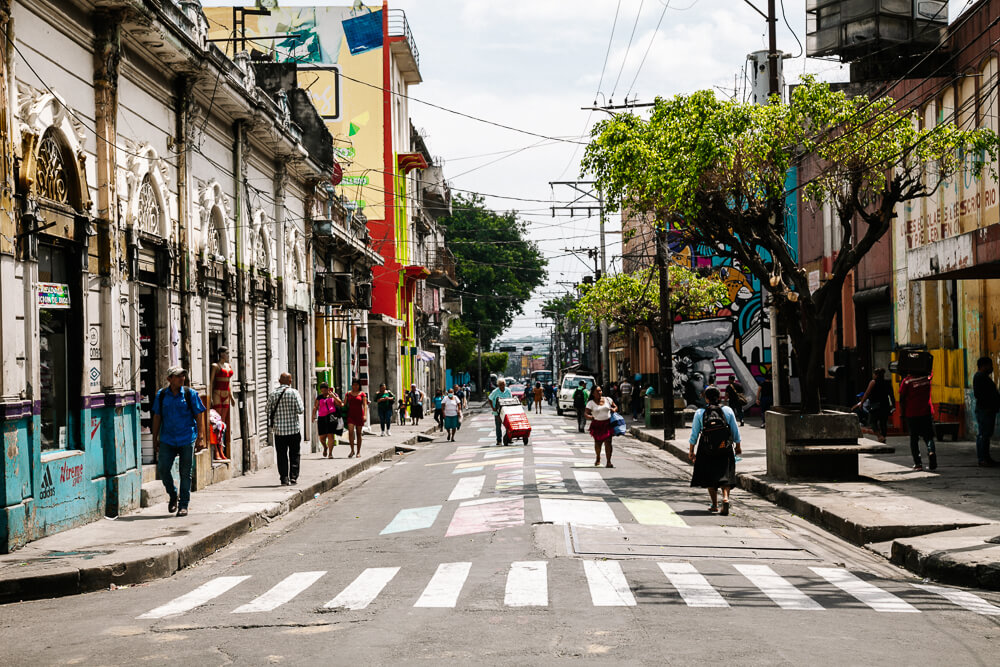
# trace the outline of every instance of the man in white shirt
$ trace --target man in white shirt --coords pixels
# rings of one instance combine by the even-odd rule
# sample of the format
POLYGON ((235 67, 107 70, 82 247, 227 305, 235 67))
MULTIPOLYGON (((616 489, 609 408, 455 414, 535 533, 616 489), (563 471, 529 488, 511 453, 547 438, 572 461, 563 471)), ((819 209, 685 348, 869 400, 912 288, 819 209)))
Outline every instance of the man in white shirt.
POLYGON ((506 386, 505 379, 498 379, 497 386, 489 395, 489 400, 494 412, 496 431, 496 445, 499 446, 502 444, 502 422, 500 414, 500 407, 497 402, 501 398, 512 398, 512 393, 506 386))
POLYGON ((619 387, 622 402, 621 411, 622 414, 628 414, 630 410, 630 403, 633 390, 633 385, 626 379, 622 381, 619 387))

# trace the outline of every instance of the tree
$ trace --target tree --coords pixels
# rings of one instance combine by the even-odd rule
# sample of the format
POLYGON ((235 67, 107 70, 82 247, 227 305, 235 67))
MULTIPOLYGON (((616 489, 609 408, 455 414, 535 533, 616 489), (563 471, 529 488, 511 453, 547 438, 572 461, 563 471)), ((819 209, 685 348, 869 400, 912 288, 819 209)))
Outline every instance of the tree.
POLYGON ((652 216, 661 228, 667 224, 678 230, 688 242, 712 248, 718 254, 738 261, 769 288, 780 321, 786 326, 801 371, 802 411, 820 412, 824 350, 846 279, 867 252, 886 234, 899 204, 931 195, 939 185, 962 168, 965 154, 983 156, 967 165, 976 176, 997 158, 998 136, 987 129, 963 130, 948 122, 930 129, 918 130, 913 113, 890 98, 848 97, 807 76, 792 92, 789 105, 758 106, 716 98, 710 90, 656 101, 648 122, 627 113, 596 124, 581 169, 592 172, 610 204, 652 216), (786 240, 783 210, 788 169, 807 160, 815 162, 818 175, 804 184, 804 196, 815 202, 831 201, 840 226, 840 247, 827 282, 813 291, 786 240))
POLYGON ((446 356, 448 364, 452 369, 462 372, 467 371, 470 364, 473 360, 477 346, 476 335, 458 319, 449 323, 446 347, 446 356))
POLYGON ((483 365, 484 371, 491 373, 503 373, 508 365, 508 353, 504 352, 487 352, 483 354, 483 365))
POLYGON ((463 303, 463 311, 468 322, 477 322, 481 328, 482 345, 487 348, 497 336, 512 324, 515 316, 521 313, 533 290, 545 282, 547 262, 535 243, 527 239, 527 225, 512 212, 498 213, 487 209, 481 196, 456 194, 452 201, 453 213, 440 221, 446 230, 447 244, 455 256, 459 294, 467 295, 463 303))

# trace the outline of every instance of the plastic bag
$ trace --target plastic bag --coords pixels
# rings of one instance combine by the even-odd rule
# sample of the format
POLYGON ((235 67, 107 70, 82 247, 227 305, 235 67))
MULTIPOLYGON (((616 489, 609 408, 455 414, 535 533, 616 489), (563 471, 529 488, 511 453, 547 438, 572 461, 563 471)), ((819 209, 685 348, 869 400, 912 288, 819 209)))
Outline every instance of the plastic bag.
POLYGON ((627 428, 625 418, 620 414, 614 411, 610 418, 610 424, 615 435, 625 435, 627 432, 627 428))

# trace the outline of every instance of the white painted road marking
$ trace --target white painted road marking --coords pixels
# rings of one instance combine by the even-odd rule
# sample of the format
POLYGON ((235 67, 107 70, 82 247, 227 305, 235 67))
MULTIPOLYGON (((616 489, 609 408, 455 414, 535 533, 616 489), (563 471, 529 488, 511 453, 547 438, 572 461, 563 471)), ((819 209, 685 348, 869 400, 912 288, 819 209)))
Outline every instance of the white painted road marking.
POLYGON ((695 607, 709 607, 718 608, 729 607, 728 603, 690 563, 658 563, 660 568, 680 594, 688 606, 695 607))
POLYGON ((326 571, 294 572, 265 593, 252 601, 236 609, 231 613, 252 613, 270 611, 289 601, 308 588, 327 572, 326 571))
POLYGON ((482 490, 485 480, 485 475, 479 475, 481 476, 467 477, 459 480, 448 499, 449 501, 470 499, 478 497, 482 490))
POLYGON ((437 505, 427 507, 411 508, 400 510, 395 517, 379 534, 382 535, 428 528, 432 526, 442 506, 437 505))
POLYGON ((597 606, 636 606, 636 601, 628 585, 620 565, 617 561, 604 561, 584 560, 583 562, 593 604, 597 606))
POLYGON ((547 573, 547 561, 521 561, 512 563, 507 577, 505 595, 505 605, 514 607, 535 606, 547 606, 548 602, 547 573))
POLYGON ((627 508, 639 524, 684 527, 688 527, 684 520, 674 512, 666 502, 659 500, 620 498, 620 502, 627 508))
POLYGON ((848 593, 873 609, 880 612, 907 613, 919 613, 918 609, 894 595, 862 580, 846 570, 835 568, 810 567, 810 569, 835 586, 848 593))
POLYGON ((352 583, 333 599, 324 605, 325 608, 344 608, 352 610, 365 609, 372 602, 399 571, 400 567, 390 567, 388 568, 369 568, 363 571, 352 583))
POLYGON ((583 470, 574 470, 574 475, 580 487, 582 493, 586 494, 605 495, 614 495, 599 472, 583 470))
POLYGON ((803 593, 769 567, 765 565, 743 564, 733 565, 739 572, 756 586, 774 602, 784 609, 793 610, 824 610, 822 606, 814 600, 803 593))
POLYGON ((446 533, 446 537, 488 532, 514 526, 524 525, 524 497, 516 497, 508 499, 494 499, 490 498, 463 502, 456 510, 446 533))
POLYGON ((951 602, 973 612, 984 615, 1000 615, 1000 608, 969 592, 951 588, 931 585, 917 584, 912 584, 917 588, 932 592, 937 594, 951 602))
POLYGON ((539 500, 542 512, 543 520, 562 525, 568 524, 596 526, 618 526, 619 522, 612 510, 605 501, 587 500, 551 499, 543 498, 539 500))
POLYGON ((451 608, 455 606, 471 567, 471 562, 440 563, 431 580, 414 606, 420 607, 451 608))
POLYGON ((138 617, 138 619, 157 619, 184 613, 193 609, 221 595, 250 577, 248 576, 228 576, 215 578, 190 592, 177 598, 138 617))

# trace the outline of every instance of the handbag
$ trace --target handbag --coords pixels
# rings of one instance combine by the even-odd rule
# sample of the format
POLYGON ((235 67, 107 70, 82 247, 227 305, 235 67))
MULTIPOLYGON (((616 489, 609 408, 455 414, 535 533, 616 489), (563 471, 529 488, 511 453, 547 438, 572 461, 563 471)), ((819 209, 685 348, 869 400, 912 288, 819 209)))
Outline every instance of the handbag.
POLYGON ((614 411, 610 418, 610 426, 612 427, 614 435, 625 435, 627 432, 627 428, 625 418, 620 414, 614 411))

